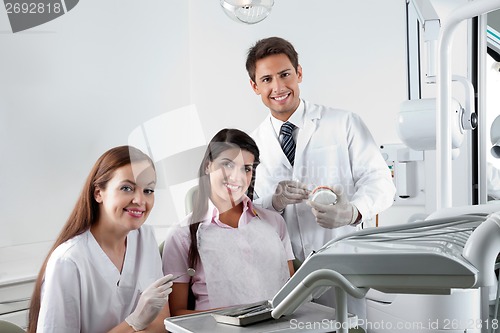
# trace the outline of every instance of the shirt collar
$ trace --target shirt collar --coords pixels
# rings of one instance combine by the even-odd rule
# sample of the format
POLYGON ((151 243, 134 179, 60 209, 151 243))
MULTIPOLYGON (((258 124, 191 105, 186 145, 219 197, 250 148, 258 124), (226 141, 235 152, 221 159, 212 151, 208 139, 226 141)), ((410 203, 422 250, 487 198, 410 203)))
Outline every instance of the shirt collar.
MULTIPOLYGON (((217 207, 213 203, 209 198, 208 201, 208 211, 206 216, 202 224, 209 224, 214 223, 221 227, 229 227, 229 226, 221 222, 219 218, 220 213, 217 207)), ((243 210, 242 217, 246 214, 250 214, 250 217, 258 217, 257 211, 255 209, 251 200, 245 195, 242 200, 243 204, 243 210)), ((244 221, 247 219, 241 219, 240 217, 240 221, 244 221)))
MULTIPOLYGON (((300 102, 298 107, 297 108, 288 120, 290 122, 300 129, 301 128, 303 128, 305 111, 305 107, 304 103, 302 99, 300 99, 300 102)), ((281 129, 281 125, 282 126, 284 122, 276 118, 271 115, 271 123, 273 127, 276 137, 279 137, 281 129)))

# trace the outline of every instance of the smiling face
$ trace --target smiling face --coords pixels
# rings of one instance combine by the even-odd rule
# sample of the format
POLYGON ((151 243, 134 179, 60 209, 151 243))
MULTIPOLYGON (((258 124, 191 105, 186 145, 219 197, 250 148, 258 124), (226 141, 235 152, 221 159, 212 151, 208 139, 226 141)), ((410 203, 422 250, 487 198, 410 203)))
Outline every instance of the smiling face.
POLYGON ((99 204, 99 224, 111 226, 113 228, 117 227, 128 231, 138 229, 146 220, 154 204, 154 190, 156 182, 156 174, 150 163, 146 161, 142 161, 123 166, 115 170, 113 176, 107 184, 105 188, 96 187, 94 194, 94 198, 99 204))
POLYGON ((250 184, 252 176, 254 161, 254 155, 246 150, 241 150, 237 148, 232 148, 222 152, 212 161, 207 165, 207 173, 209 173, 211 189, 210 197, 215 206, 219 209, 220 213, 228 210, 240 203, 250 184))
POLYGON ((250 80, 251 85, 255 93, 260 96, 264 104, 269 108, 272 115, 276 118, 285 121, 290 117, 297 108, 300 102, 299 98, 300 96, 299 84, 302 80, 302 67, 299 65, 296 72, 289 58, 284 54, 274 54, 261 59, 256 62, 255 81, 250 80))

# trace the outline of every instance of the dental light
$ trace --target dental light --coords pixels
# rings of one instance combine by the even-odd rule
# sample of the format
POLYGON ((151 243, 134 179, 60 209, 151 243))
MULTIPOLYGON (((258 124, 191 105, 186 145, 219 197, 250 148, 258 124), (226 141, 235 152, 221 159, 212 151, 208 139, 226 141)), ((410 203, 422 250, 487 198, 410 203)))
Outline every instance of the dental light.
MULTIPOLYGON (((410 148, 417 151, 436 150, 436 99, 432 98, 424 99, 408 100, 401 103, 400 110, 398 117, 398 135, 404 144, 410 148)), ((458 151, 464 139, 464 128, 461 121, 464 110, 458 101, 453 99, 452 109, 451 134, 452 139, 451 146, 454 151, 458 151)))
MULTIPOLYGON (((435 111, 439 109, 436 97, 427 99, 414 99, 403 102, 399 113, 398 126, 398 134, 400 138, 408 147, 418 151, 431 150, 437 150, 438 132, 436 118, 439 114, 435 111)), ((463 142, 465 130, 474 130, 477 126, 477 116, 474 111, 474 88, 469 79, 453 74, 452 81, 460 83, 464 87, 465 93, 465 105, 463 106, 453 98, 447 114, 450 119, 451 147, 453 160, 459 153, 459 148, 463 142)), ((426 52, 428 66, 426 76, 427 83, 436 83, 436 70, 437 48, 441 26, 440 19, 429 0, 409 0, 407 4, 412 6, 424 31, 424 40, 427 46, 426 52)))
MULTIPOLYGON (((414 150, 421 151, 436 149, 437 134, 436 125, 436 111, 437 107, 435 98, 408 100, 401 103, 400 110, 398 117, 398 135, 405 145, 414 150)), ((450 125, 452 158, 458 157, 459 149, 464 139, 464 130, 474 130, 477 126, 477 116, 475 112, 472 98, 474 91, 471 82, 465 78, 458 76, 453 76, 453 80, 462 83, 466 89, 465 106, 463 106, 454 98, 451 99, 450 114, 450 125)))
POLYGON ((221 0, 220 3, 226 15, 235 21, 242 23, 249 24, 254 24, 259 22, 265 19, 269 14, 274 4, 274 0, 221 0))

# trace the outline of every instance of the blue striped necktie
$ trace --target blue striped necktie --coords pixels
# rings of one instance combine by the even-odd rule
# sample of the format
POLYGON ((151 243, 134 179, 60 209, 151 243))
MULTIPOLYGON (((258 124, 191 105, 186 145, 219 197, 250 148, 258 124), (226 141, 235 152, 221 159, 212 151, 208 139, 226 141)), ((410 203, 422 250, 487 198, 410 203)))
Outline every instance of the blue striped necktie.
POLYGON ((288 159, 292 166, 294 165, 295 151, 296 146, 292 135, 293 131, 296 127, 296 126, 289 122, 285 122, 282 126, 281 129, 280 134, 282 134, 282 139, 281 146, 284 153, 288 159))

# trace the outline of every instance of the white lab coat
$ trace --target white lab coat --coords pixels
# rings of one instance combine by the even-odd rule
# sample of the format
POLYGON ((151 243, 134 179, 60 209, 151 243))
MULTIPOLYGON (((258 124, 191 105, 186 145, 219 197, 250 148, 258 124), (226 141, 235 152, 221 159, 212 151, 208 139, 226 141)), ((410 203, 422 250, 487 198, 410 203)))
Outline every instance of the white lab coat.
POLYGON ((41 305, 37 329, 38 333, 50 332, 55 333, 93 333, 106 332, 120 323, 135 309, 141 293, 162 275, 161 261, 155 237, 150 226, 144 225, 139 229, 129 232, 127 239, 127 249, 121 274, 101 248, 89 230, 71 239, 57 247, 48 261, 42 290, 41 305))
MULTIPOLYGON (((390 172, 370 132, 359 116, 351 112, 329 108, 303 101, 305 109, 303 116, 296 111, 289 120, 299 127, 296 139, 296 148, 294 168, 289 162, 283 152, 271 122, 270 114, 251 135, 259 146, 261 163, 256 170, 255 192, 256 196, 255 204, 272 210, 272 196, 278 183, 283 180, 297 180, 312 187, 320 185, 342 185, 350 201, 356 206, 363 217, 364 222, 392 205, 395 189, 390 172)), ((299 260, 303 260, 313 250, 317 250, 330 240, 356 230, 354 226, 346 226, 334 229, 323 228, 317 224, 309 206, 304 202, 299 204, 287 205, 284 214, 291 240, 293 252, 299 260)))

